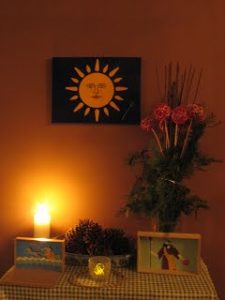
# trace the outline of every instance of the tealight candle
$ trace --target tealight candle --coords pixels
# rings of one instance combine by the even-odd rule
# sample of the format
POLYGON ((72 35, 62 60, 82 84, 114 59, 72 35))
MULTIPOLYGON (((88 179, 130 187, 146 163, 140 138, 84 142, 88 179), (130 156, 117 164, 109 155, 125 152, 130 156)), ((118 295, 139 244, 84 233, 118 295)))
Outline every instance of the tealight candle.
POLYGON ((95 266, 93 271, 95 275, 104 275, 104 268, 105 268, 103 263, 97 263, 95 266))
POLYGON ((35 213, 34 218, 34 237, 37 238, 49 238, 50 234, 50 223, 51 219, 49 214, 47 206, 44 204, 39 204, 35 213))
POLYGON ((89 269, 89 273, 93 280, 105 280, 109 277, 111 269, 111 261, 109 257, 101 256, 96 256, 89 258, 88 265, 89 269))

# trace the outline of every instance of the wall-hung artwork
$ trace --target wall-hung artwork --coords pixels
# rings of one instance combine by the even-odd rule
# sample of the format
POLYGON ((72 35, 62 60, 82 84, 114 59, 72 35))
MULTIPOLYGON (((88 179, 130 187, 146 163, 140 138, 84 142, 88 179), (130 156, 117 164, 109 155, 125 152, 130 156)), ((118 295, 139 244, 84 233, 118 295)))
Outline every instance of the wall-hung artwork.
POLYGON ((137 266, 138 272, 153 272, 160 273, 179 274, 186 275, 197 274, 199 270, 200 252, 200 246, 201 236, 198 234, 176 233, 148 232, 138 232, 138 259, 137 266))
POLYGON ((121 57, 63 57, 54 57, 52 67, 53 67, 52 100, 52 122, 67 123, 123 124, 139 124, 140 120, 140 67, 141 62, 140 58, 136 57, 121 58, 121 57))

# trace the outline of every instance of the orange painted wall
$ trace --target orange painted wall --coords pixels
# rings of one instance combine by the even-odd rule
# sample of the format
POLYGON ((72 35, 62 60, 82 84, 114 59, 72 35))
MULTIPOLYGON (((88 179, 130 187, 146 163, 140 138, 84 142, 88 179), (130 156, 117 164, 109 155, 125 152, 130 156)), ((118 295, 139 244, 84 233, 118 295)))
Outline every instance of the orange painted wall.
MULTIPOLYGON (((119 0, 110 1, 54 0, 16 0, 12 1, 0 0, 0 99, 1 103, 0 116, 0 212, 0 269, 1 275, 13 262, 13 240, 16 235, 32 235, 32 220, 34 203, 47 197, 52 209, 52 226, 55 233, 63 232, 83 218, 91 218, 106 226, 116 226, 124 228, 128 233, 134 233, 139 229, 149 229, 147 221, 134 217, 131 221, 115 215, 123 204, 125 196, 132 184, 133 174, 124 162, 128 153, 138 149, 146 143, 149 137, 136 126, 52 124, 50 120, 51 96, 51 57, 57 56, 142 56, 142 115, 146 114, 157 100, 158 95, 156 85, 155 68, 171 61, 179 61, 184 65, 192 64, 199 68, 203 67, 204 75, 200 92, 201 98, 220 120, 225 120, 225 98, 224 87, 225 75, 224 2, 217 0, 171 0, 167 1, 157 0, 119 0)), ((223 229, 225 224, 225 197, 224 178, 225 166, 224 163, 209 167, 205 173, 197 173, 189 182, 194 191, 209 201, 211 208, 208 212, 201 213, 197 221, 193 218, 183 219, 182 230, 189 232, 200 232, 203 237, 202 254, 208 266, 222 299, 225 299, 224 278, 225 274, 223 229)), ((201 145, 206 152, 221 159, 225 159, 224 125, 209 130, 201 145)))

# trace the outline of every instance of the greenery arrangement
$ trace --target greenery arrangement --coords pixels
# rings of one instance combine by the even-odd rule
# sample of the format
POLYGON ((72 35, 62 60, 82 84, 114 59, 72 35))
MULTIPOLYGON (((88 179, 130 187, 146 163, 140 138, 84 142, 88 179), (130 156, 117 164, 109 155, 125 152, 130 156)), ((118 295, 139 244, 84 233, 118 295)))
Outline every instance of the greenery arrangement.
POLYGON ((70 229, 66 232, 65 237, 66 252, 78 254, 91 255, 115 255, 130 254, 134 252, 134 242, 131 237, 127 237, 122 229, 116 228, 104 228, 100 225, 92 220, 87 219, 85 220, 80 220, 78 225, 70 229))
POLYGON ((205 109, 202 104, 197 102, 197 98, 202 72, 196 73, 195 69, 191 66, 187 69, 181 71, 178 63, 175 68, 170 64, 165 66, 164 79, 165 79, 163 91, 161 97, 161 103, 154 108, 153 113, 146 117, 141 122, 141 129, 144 130, 154 138, 147 147, 130 155, 127 162, 131 166, 137 165, 141 166, 139 175, 137 176, 132 189, 128 197, 126 205, 122 210, 126 214, 130 212, 143 214, 158 221, 158 230, 166 232, 174 230, 182 214, 189 215, 196 212, 200 209, 208 209, 208 203, 196 195, 193 195, 188 187, 184 183, 184 179, 189 177, 193 174, 195 170, 204 170, 206 166, 217 161, 202 152, 199 148, 199 141, 205 132, 206 128, 216 124, 215 118, 212 113, 206 113, 205 109))

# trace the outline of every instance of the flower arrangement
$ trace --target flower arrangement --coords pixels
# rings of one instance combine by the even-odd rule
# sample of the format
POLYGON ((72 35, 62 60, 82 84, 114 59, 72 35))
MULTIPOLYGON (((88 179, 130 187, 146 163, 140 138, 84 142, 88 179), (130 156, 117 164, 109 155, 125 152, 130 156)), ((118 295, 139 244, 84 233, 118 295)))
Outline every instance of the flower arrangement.
POLYGON ((175 228, 182 214, 188 215, 203 208, 208 208, 207 202, 196 195, 193 195, 188 187, 184 183, 184 179, 189 177, 193 174, 195 170, 202 170, 211 163, 218 161, 199 151, 199 141, 205 132, 206 128, 216 124, 215 118, 212 113, 207 113, 203 105, 197 101, 197 98, 202 71, 197 74, 193 66, 181 72, 179 64, 176 65, 175 72, 172 64, 165 66, 165 77, 164 92, 161 98, 161 102, 153 109, 153 113, 141 120, 141 129, 151 134, 154 138, 147 147, 130 155, 128 159, 128 165, 133 166, 139 163, 141 166, 141 173, 137 176, 124 208, 122 210, 127 213, 131 212, 144 214, 149 217, 158 219, 158 229, 161 231, 173 231, 175 228))

